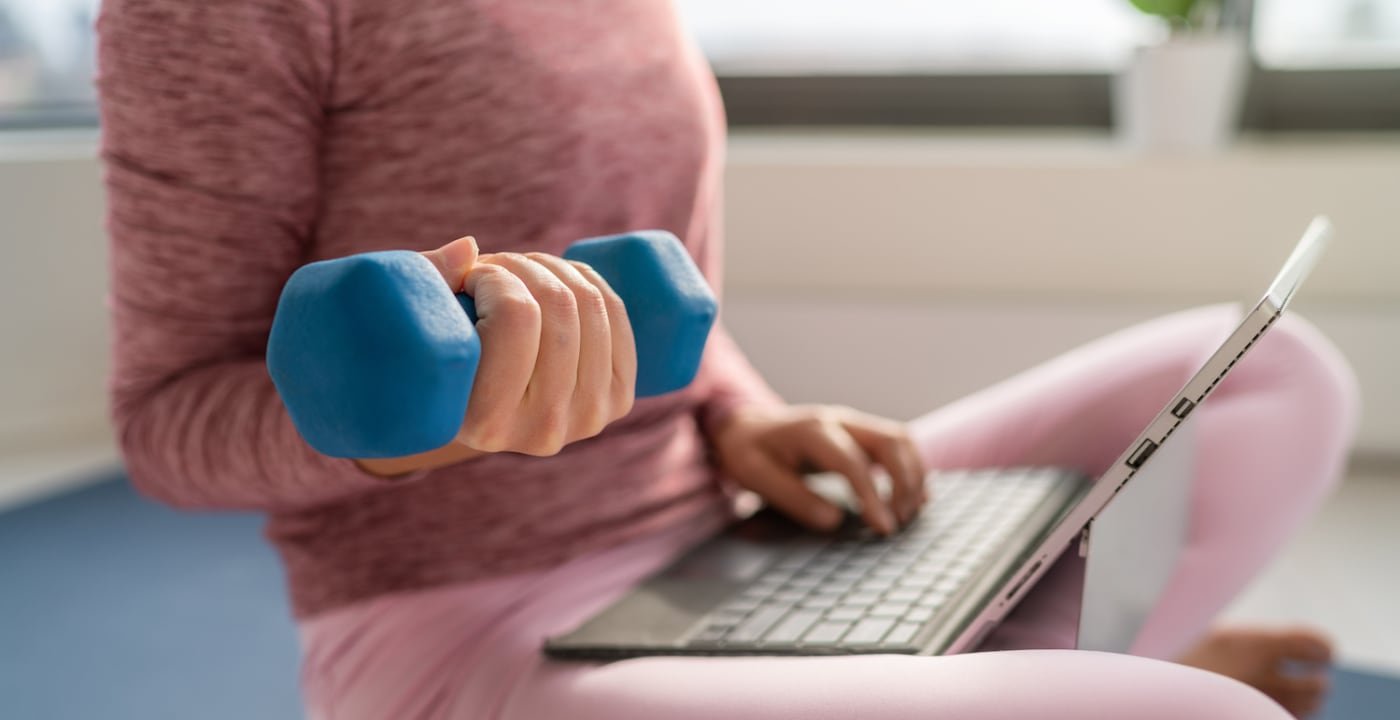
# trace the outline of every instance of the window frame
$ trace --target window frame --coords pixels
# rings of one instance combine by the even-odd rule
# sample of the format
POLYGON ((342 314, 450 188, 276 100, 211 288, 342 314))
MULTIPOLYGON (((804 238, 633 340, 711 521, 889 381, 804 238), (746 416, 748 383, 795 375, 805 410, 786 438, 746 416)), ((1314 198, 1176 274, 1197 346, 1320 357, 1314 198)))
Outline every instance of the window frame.
MULTIPOLYGON (((1054 73, 1046 74, 963 74, 790 76, 722 75, 718 78, 731 126, 838 126, 863 125, 956 127, 975 126, 1025 128, 1032 127, 1106 129, 1112 127, 1112 75, 1108 73, 1054 73)), ((1400 129, 1400 68, 1289 70, 1269 69, 1252 61, 1242 113, 1242 128, 1253 131, 1367 131, 1400 129)))

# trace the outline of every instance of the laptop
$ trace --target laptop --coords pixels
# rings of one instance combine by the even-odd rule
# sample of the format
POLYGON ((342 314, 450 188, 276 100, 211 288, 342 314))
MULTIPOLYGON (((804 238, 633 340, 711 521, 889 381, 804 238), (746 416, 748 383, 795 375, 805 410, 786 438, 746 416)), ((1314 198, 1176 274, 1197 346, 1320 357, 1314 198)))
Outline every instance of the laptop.
MULTIPOLYGON (((1263 297, 1188 382, 1095 481, 1071 469, 1036 467, 930 472, 933 501, 918 518, 891 538, 880 538, 861 526, 853 512, 839 531, 827 534, 805 531, 768 508, 752 514, 691 551, 567 634, 547 639, 543 651, 555 658, 601 660, 653 655, 823 655, 869 653, 948 654, 974 650, 1068 548, 1076 546, 1085 555, 1094 525, 1117 527, 1115 541, 1095 544, 1115 548, 1116 559, 1090 563, 1087 578, 1117 591, 1085 598, 1084 622, 1117 623, 1116 634, 1131 638, 1167 576, 1183 541, 1190 477, 1188 418, 1281 315, 1322 252, 1332 232, 1329 220, 1315 217, 1263 297), (1155 584, 1103 578, 1116 566, 1155 576, 1155 584), (1175 507, 1174 528, 1162 529, 1163 507, 1175 507), (1138 609, 1124 607, 1122 597, 1136 592, 1138 609), (1141 507, 1135 518, 1124 518, 1133 504, 1141 507), (1158 528, 1147 527, 1146 518, 1154 518, 1158 528)), ((817 490, 836 498, 845 482, 832 476, 812 478, 817 490)))

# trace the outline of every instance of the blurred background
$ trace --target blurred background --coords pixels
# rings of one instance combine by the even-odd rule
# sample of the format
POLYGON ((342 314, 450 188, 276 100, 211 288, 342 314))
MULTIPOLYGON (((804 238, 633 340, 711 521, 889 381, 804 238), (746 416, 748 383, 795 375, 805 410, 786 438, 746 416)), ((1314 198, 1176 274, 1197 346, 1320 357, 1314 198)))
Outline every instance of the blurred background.
MULTIPOLYGON (((1181 21, 1151 15, 1128 0, 678 0, 677 4, 719 77, 731 124, 727 187, 725 311, 729 327, 774 386, 792 401, 839 402, 906 419, 1122 326, 1195 304, 1254 301, 1314 213, 1329 213, 1338 227, 1335 243, 1294 306, 1338 342, 1361 376, 1365 407, 1350 478, 1318 519, 1230 612, 1238 620, 1313 622, 1338 634, 1345 662, 1383 675, 1400 672, 1400 626, 1392 615, 1400 585, 1390 553, 1400 536, 1391 519, 1400 502, 1400 242, 1400 0, 1259 0, 1208 7, 1181 21)), ((103 510, 118 464, 106 416, 106 254, 93 85, 95 0, 0 0, 0 408, 0 509, 0 621, 0 717, 16 692, 61 718, 72 699, 37 680, 58 654, 32 632, 31 604, 45 604, 75 628, 107 638, 111 655, 94 654, 75 670, 114 714, 165 718, 140 693, 140 672, 111 681, 110 657, 143 657, 166 673, 179 673, 180 640, 151 649, 140 623, 215 616, 245 629, 224 680, 193 678, 190 692, 224 693, 235 717, 295 714, 295 644, 270 553, 259 545, 255 517, 190 518, 143 506, 125 521, 103 510), (79 523, 151 535, 141 583, 125 582, 100 542, 59 549, 52 536, 79 523), (68 596, 94 592, 97 576, 125 615, 97 616, 68 596), (46 563, 66 563, 61 584, 26 586, 12 576, 46 563), (209 553, 226 553, 227 565, 201 570, 209 553)))

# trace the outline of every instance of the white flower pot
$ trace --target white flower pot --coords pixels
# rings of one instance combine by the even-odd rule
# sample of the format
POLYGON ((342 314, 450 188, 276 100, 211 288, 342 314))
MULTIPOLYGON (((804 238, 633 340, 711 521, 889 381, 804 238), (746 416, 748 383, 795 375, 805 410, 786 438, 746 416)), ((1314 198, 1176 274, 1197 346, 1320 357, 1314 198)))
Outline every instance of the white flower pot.
POLYGON ((1246 41, 1239 33, 1221 32, 1207 34, 1174 36, 1160 44, 1138 48, 1123 72, 1116 77, 1113 90, 1115 122, 1119 135, 1131 149, 1153 152, 1208 152, 1227 147, 1237 130, 1248 68, 1246 41))

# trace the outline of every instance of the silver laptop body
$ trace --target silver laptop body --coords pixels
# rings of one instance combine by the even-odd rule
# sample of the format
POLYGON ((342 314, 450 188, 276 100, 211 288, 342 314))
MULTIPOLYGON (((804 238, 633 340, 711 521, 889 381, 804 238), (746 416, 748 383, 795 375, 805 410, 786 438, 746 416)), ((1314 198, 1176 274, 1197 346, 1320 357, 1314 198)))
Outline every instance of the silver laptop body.
MULTIPOLYGON (((1085 554, 1099 532, 1096 523, 1117 533, 1100 558, 1090 558, 1080 636, 1080 647, 1125 651, 1169 573, 1182 543, 1189 485, 1190 441, 1182 440, 1191 414, 1279 317, 1321 254, 1331 234, 1331 223, 1319 216, 1310 225, 1266 293, 1202 367, 1095 482, 1066 468, 1018 468, 930 473, 935 501, 908 527, 890 539, 876 538, 852 517, 840 531, 826 536, 803 531, 771 510, 760 511, 699 546, 567 635, 547 639, 544 651, 558 658, 609 659, 649 655, 819 655, 864 653, 950 654, 974 649, 1025 596, 1068 547, 1085 554)), ((839 478, 816 479, 832 497, 842 496, 839 478)))

